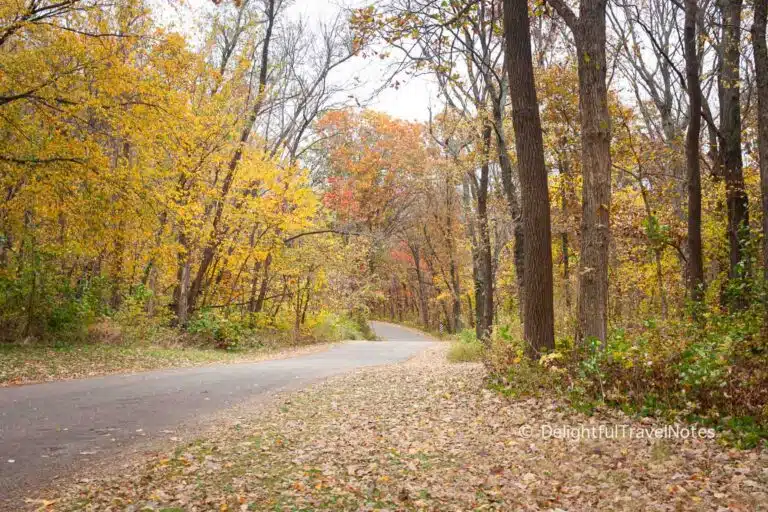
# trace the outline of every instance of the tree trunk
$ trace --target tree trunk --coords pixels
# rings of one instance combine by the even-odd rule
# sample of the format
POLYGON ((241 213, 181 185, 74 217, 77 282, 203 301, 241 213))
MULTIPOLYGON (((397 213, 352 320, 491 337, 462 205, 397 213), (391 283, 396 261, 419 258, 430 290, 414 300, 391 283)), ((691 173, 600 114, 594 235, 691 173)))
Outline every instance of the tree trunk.
MULTIPOLYGON (((742 0, 720 0, 723 26, 722 31, 721 66, 718 84, 720 99, 720 130, 723 141, 722 153, 724 166, 728 220, 729 262, 729 277, 733 279, 744 276, 747 264, 746 245, 749 237, 748 200, 744 184, 741 139, 740 72, 740 49, 742 0)), ((738 309, 745 307, 747 303, 744 296, 733 301, 732 306, 738 309)))
POLYGON ((577 48, 579 85, 579 102, 581 133, 583 186, 582 191, 581 252, 579 263, 578 326, 576 336, 577 340, 594 338, 604 343, 607 337, 608 319, 608 279, 611 195, 611 155, 610 150, 611 128, 606 79, 606 0, 580 0, 578 18, 564 0, 547 0, 563 18, 573 33, 577 48))
MULTIPOLYGON (((565 301, 566 309, 569 316, 573 313, 571 309, 572 303, 570 277, 570 258, 569 249, 568 230, 564 228, 561 234, 561 248, 565 301)), ((563 218, 566 219, 568 210, 568 192, 566 188, 569 184, 570 174, 568 154, 561 156, 559 166, 561 175, 560 196, 560 205, 563 218)))
POLYGON ((688 252, 687 279, 689 297, 695 301, 701 301, 703 297, 704 280, 701 227, 701 216, 700 140, 702 97, 699 74, 699 66, 696 23, 697 19, 697 0, 686 0, 685 9, 684 41, 685 51, 687 90, 689 101, 689 121, 686 140, 686 153, 688 200, 687 239, 688 252))
POLYGON ((762 220, 762 229, 763 233, 762 246, 763 266, 764 278, 768 280, 768 45, 766 41, 766 20, 768 12, 768 3, 764 0, 756 0, 754 10, 754 21, 751 30, 755 64, 755 68, 758 102, 758 134, 762 220))
POLYGON ((270 279, 269 276, 269 272, 272 258, 270 253, 268 253, 263 264, 263 273, 258 296, 253 307, 248 311, 251 313, 257 313, 263 310, 270 279))
POLYGON ((534 78, 527 0, 504 0, 504 22, 506 37, 507 67, 513 109, 512 114, 518 163, 522 203, 523 235, 525 241, 523 267, 526 273, 524 281, 524 336, 528 355, 533 358, 539 358, 543 352, 554 349, 554 321, 550 213, 547 177, 544 156, 542 131, 534 78))
POLYGON ((190 280, 190 270, 191 266, 188 253, 179 256, 180 261, 177 278, 178 282, 176 289, 175 305, 176 321, 181 326, 186 326, 189 318, 189 310, 187 302, 189 282, 190 280))
POLYGON ((489 125, 484 128, 482 140, 485 150, 486 157, 481 168, 481 173, 477 193, 477 220, 478 230, 477 265, 478 273, 476 279, 476 334, 478 339, 488 340, 492 329, 493 313, 493 260, 488 217, 488 195, 490 172, 490 163, 487 157, 490 148, 491 134, 491 126, 489 125))
POLYGON ((261 261, 257 260, 254 264, 252 272, 251 285, 251 290, 250 297, 248 303, 248 312, 251 313, 255 312, 255 308, 256 304, 259 279, 259 272, 261 265, 261 261))

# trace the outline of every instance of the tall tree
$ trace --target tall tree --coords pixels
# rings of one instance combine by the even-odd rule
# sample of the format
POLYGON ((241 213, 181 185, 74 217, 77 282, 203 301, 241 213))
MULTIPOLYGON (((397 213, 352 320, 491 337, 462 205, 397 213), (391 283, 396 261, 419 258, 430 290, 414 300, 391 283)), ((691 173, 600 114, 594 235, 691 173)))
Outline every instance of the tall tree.
POLYGON ((686 160, 688 196, 687 238, 688 250, 687 275, 689 295, 692 299, 698 301, 702 299, 704 278, 703 267, 701 224, 702 213, 701 208, 700 149, 701 114, 702 98, 699 71, 697 36, 697 0, 685 0, 685 11, 684 38, 687 90, 689 101, 689 120, 686 139, 686 160))
POLYGON ((754 55, 758 105, 758 135, 761 195, 762 209, 762 228, 763 236, 762 241, 763 263, 765 277, 768 278, 768 45, 766 41, 766 20, 768 13, 768 2, 761 0, 754 0, 754 19, 751 31, 754 55))
POLYGON ((183 325, 187 322, 189 312, 194 310, 198 299, 203 290, 205 280, 214 261, 217 252, 221 245, 223 225, 222 220, 226 200, 230 193, 238 166, 242 159, 245 147, 249 141, 257 120, 262 111, 266 94, 270 49, 271 41, 278 10, 282 4, 282 0, 265 0, 265 20, 266 24, 264 39, 262 43, 257 91, 254 104, 244 124, 240 135, 239 142, 228 163, 227 170, 222 182, 220 195, 221 199, 215 202, 213 209, 211 237, 203 252, 195 277, 189 282, 191 275, 188 258, 184 259, 179 271, 180 279, 177 294, 176 314, 178 322, 183 325))
POLYGON ((582 193, 581 250, 579 265, 578 325, 577 339, 595 338, 604 342, 607 338, 608 320, 608 280, 611 192, 611 121, 608 108, 606 46, 606 0, 584 0, 580 1, 578 17, 563 0, 547 0, 564 20, 573 34, 577 49, 579 82, 579 102, 581 126, 583 188, 582 193))
MULTIPOLYGON (((733 279, 744 275, 746 260, 746 246, 749 234, 748 199, 745 188, 743 170, 741 139, 740 66, 741 20, 743 0, 720 0, 719 5, 722 16, 722 27, 719 81, 718 88, 720 103, 720 129, 722 140, 723 171, 725 178, 728 221, 729 261, 729 277, 733 279)), ((738 308, 746 306, 746 302, 740 298, 731 305, 738 308)))
POLYGON ((531 357, 538 358, 543 351, 554 348, 554 321, 550 210, 548 188, 543 146, 543 138, 534 76, 527 0, 505 0, 503 6, 504 25, 506 41, 506 65, 509 76, 509 86, 513 109, 512 113, 522 201, 524 267, 527 271, 523 280, 524 294, 524 336, 528 353, 531 357))

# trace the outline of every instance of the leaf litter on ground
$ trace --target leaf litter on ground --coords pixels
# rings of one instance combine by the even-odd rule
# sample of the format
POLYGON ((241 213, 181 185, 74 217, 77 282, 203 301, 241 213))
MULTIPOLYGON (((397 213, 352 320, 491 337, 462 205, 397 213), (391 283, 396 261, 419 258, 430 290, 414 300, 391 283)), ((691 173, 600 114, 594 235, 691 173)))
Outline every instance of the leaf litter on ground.
POLYGON ((125 468, 123 474, 86 480, 41 498, 50 500, 47 510, 139 511, 144 510, 226 511, 399 510, 452 511, 477 510, 659 510, 717 510, 750 511, 768 507, 768 454, 764 449, 730 450, 709 439, 650 440, 637 438, 576 440, 543 438, 542 425, 588 427, 604 424, 627 424, 641 429, 656 426, 647 420, 640 422, 615 411, 602 411, 590 418, 553 399, 509 400, 485 388, 482 364, 448 364, 444 345, 427 351, 405 363, 359 370, 284 396, 260 413, 242 416, 235 422, 202 438, 125 468))
POLYGON ((4 386, 83 378, 120 373, 198 366, 210 364, 230 364, 259 361, 321 351, 330 347, 333 343, 320 343, 295 347, 268 347, 249 350, 235 351, 195 348, 167 348, 148 345, 113 345, 85 344, 61 347, 45 346, 0 346, 0 387, 4 386))

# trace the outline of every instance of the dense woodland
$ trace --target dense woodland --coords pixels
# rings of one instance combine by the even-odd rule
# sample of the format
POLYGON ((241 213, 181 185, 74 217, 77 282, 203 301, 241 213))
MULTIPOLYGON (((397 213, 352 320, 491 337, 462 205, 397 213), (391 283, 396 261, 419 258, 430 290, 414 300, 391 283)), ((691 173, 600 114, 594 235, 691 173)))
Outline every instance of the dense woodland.
POLYGON ((314 23, 289 15, 289 0, 246 0, 201 10, 194 30, 170 28, 162 19, 163 6, 140 0, 11 0, 0 5, 0 325, 4 342, 102 341, 117 336, 126 343, 146 343, 161 335, 206 334, 218 347, 235 349, 271 333, 288 333, 293 340, 321 336, 342 323, 356 329, 373 317, 413 323, 433 332, 458 334, 465 352, 478 351, 504 390, 519 384, 565 389, 574 402, 588 407, 605 402, 649 414, 669 413, 747 429, 747 443, 765 434, 768 417, 768 55, 766 44, 766 2, 762 0, 467 0, 389 0, 339 11, 335 21, 314 23), (365 107, 353 93, 356 81, 343 75, 346 63, 365 59, 389 63, 381 87, 395 87, 414 76, 428 77, 440 90, 425 123, 405 121, 365 107))

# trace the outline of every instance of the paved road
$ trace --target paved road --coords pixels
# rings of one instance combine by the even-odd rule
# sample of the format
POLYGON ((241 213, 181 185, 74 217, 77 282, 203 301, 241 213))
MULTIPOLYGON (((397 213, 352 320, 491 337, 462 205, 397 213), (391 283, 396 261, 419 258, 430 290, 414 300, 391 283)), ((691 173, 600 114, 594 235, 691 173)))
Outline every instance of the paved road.
POLYGON ((341 344, 323 352, 281 360, 160 371, 4 388, 0 388, 0 507, 9 506, 10 497, 24 496, 26 491, 48 487, 56 476, 148 441, 199 421, 201 417, 214 414, 246 400, 265 398, 275 391, 296 388, 327 377, 361 367, 403 361, 429 346, 432 340, 422 334, 391 324, 373 322, 373 328, 382 341, 341 344))

